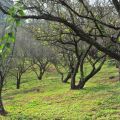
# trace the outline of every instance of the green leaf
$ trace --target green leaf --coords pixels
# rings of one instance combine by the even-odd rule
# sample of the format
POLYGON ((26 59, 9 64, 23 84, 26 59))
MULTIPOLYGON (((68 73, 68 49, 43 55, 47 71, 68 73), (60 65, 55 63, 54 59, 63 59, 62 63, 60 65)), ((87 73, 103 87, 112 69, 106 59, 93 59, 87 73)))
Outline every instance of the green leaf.
POLYGON ((0 50, 2 50, 4 46, 4 44, 0 45, 0 50))
POLYGON ((13 37, 13 33, 11 32, 9 32, 8 35, 8 37, 13 37))
POLYGON ((15 8, 13 7, 11 7, 8 12, 9 12, 10 15, 14 15, 15 11, 15 8))
POLYGON ((2 52, 2 50, 0 50, 0 55, 2 52))
POLYGON ((3 40, 5 40, 9 38, 8 33, 6 33, 3 38, 3 40))
POLYGON ((19 15, 24 16, 25 15, 23 10, 20 10, 18 11, 19 15))
POLYGON ((20 26, 20 19, 16 19, 16 26, 20 26))
POLYGON ((10 48, 10 43, 8 41, 5 45, 5 47, 10 48))

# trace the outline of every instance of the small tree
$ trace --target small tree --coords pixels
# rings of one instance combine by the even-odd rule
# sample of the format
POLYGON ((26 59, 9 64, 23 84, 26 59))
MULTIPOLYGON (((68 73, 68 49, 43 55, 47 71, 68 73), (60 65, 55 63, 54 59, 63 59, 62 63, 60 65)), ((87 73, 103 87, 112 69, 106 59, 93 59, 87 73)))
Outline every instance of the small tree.
POLYGON ((24 73, 26 73, 26 72, 31 66, 27 58, 27 53, 26 55, 25 51, 21 51, 19 48, 17 52, 16 50, 14 53, 14 55, 11 61, 11 69, 10 74, 14 76, 15 77, 17 81, 16 84, 16 88, 19 89, 20 87, 21 82, 21 78, 24 73))
POLYGON ((76 61, 74 54, 72 51, 66 50, 62 48, 57 48, 57 52, 56 55, 57 53, 56 57, 54 56, 55 59, 54 59, 52 63, 55 67, 57 71, 61 76, 61 80, 63 83, 67 83, 69 79, 70 79, 74 69, 74 64, 76 61))
POLYGON ((31 66, 29 57, 31 42, 33 41, 32 34, 22 27, 19 27, 17 33, 16 37, 17 41, 16 40, 15 48, 12 60, 11 61, 11 65, 10 63, 11 68, 10 73, 12 75, 16 78, 17 82, 16 80, 16 88, 19 89, 20 87, 21 82, 21 78, 32 65, 31 66))
POLYGON ((39 80, 41 80, 45 72, 48 68, 50 64, 50 63, 52 60, 54 56, 53 52, 50 48, 50 47, 45 45, 41 45, 40 42, 36 41, 37 42, 33 42, 35 43, 31 46, 30 51, 30 56, 32 67, 33 73, 34 71, 36 75, 39 80))

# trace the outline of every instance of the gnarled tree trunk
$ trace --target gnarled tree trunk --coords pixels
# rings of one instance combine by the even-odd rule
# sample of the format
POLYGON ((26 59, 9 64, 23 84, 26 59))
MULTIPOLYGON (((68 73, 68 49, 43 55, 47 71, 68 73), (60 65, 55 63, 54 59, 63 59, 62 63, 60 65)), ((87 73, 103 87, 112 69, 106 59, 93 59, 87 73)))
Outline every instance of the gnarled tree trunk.
POLYGON ((85 77, 82 77, 79 82, 77 86, 77 89, 83 89, 87 81, 89 80, 98 73, 101 69, 106 59, 104 57, 103 61, 98 65, 100 66, 95 67, 95 63, 96 65, 99 59, 100 60, 99 58, 93 65, 93 68, 91 72, 85 77))

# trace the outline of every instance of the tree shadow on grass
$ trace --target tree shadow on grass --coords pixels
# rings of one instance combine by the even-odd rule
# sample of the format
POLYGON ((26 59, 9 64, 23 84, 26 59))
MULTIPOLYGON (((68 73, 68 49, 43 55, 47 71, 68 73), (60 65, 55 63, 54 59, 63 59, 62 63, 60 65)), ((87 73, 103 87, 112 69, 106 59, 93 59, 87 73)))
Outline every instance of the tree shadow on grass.
POLYGON ((87 91, 90 92, 95 92, 108 91, 113 89, 113 87, 108 85, 99 85, 92 87, 87 87, 83 89, 87 91))
POLYGON ((7 119, 14 120, 41 120, 39 117, 30 115, 26 115, 22 113, 14 114, 9 113, 5 118, 5 119, 9 118, 7 119))
POLYGON ((29 92, 40 93, 38 92, 43 93, 44 91, 43 87, 39 86, 38 86, 36 87, 35 87, 28 89, 21 90, 21 89, 14 91, 10 93, 7 93, 4 95, 3 96, 4 99, 14 99, 15 95, 22 94, 28 94, 29 92))

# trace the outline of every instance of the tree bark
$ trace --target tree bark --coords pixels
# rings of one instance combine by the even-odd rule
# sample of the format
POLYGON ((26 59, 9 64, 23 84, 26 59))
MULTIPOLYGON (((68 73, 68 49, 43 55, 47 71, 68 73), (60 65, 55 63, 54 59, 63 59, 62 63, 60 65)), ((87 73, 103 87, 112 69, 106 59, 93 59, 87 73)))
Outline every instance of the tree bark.
POLYGON ((4 108, 4 105, 3 105, 1 93, 2 91, 0 89, 0 115, 6 115, 7 113, 4 108))
POLYGON ((72 67, 71 69, 68 73, 66 77, 63 81, 63 83, 67 83, 68 81, 71 77, 74 70, 72 67))
POLYGON ((21 76, 19 75, 18 74, 17 79, 16 89, 20 89, 21 80, 21 76))
POLYGON ((97 68, 93 67, 93 70, 85 77, 80 80, 77 86, 77 89, 83 89, 87 81, 89 80, 98 73, 101 69, 105 61, 104 59, 99 66, 97 68))
POLYGON ((73 73, 69 72, 68 73, 66 77, 62 82, 65 83, 67 83, 70 78, 71 78, 71 74, 73 73))
POLYGON ((40 72, 37 77, 38 77, 38 80, 42 80, 45 70, 46 69, 41 69, 40 67, 40 72))
POLYGON ((0 80, 0 115, 6 115, 7 113, 4 108, 4 106, 2 100, 2 91, 4 78, 1 77, 0 80))
POLYGON ((120 18, 120 1, 116 0, 112 0, 113 3, 117 12, 118 12, 120 18))
POLYGON ((83 89, 87 81, 81 80, 80 80, 78 85, 75 87, 78 89, 83 89))
POLYGON ((119 83, 120 81, 120 62, 118 62, 118 66, 119 76, 119 83))
POLYGON ((43 74, 41 74, 38 76, 38 80, 42 80, 43 74))
POLYGON ((71 89, 74 89, 72 90, 77 89, 76 85, 75 84, 75 79, 79 68, 80 62, 80 60, 78 60, 76 66, 75 64, 75 68, 71 76, 71 89))
POLYGON ((19 89, 20 89, 20 79, 17 79, 17 84, 16 88, 19 89))

